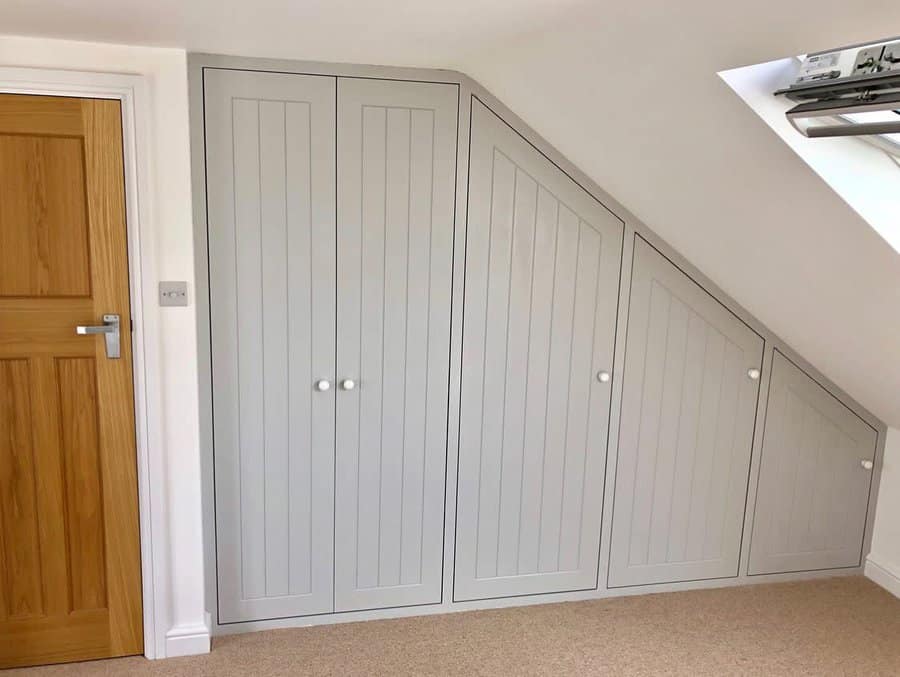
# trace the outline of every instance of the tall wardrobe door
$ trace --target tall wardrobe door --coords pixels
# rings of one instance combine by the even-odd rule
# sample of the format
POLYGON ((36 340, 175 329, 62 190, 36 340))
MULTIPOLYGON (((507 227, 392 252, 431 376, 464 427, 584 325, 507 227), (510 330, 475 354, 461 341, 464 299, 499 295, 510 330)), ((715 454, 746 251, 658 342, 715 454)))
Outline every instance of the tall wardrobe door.
POLYGON ((749 574, 758 574, 860 566, 867 510, 877 438, 877 432, 780 353, 775 351, 773 363, 750 556, 749 574))
POLYGON ((596 588, 610 392, 609 380, 597 374, 612 368, 623 224, 485 106, 473 98, 468 211, 454 598, 461 600, 596 588))
POLYGON ((451 284, 458 107, 457 85, 340 78, 338 86, 338 359, 335 551, 335 606, 338 611, 440 602, 441 598, 449 360, 451 284))
POLYGON ((219 620, 224 623, 331 611, 332 607, 332 534, 333 514, 334 390, 316 390, 317 380, 332 380, 335 369, 335 78, 207 69, 205 87, 209 251, 219 620))
POLYGON ((613 513, 609 581, 611 587, 734 576, 738 573, 743 519, 758 392, 758 370, 762 362, 763 339, 644 240, 636 236, 626 346, 623 397, 613 513))

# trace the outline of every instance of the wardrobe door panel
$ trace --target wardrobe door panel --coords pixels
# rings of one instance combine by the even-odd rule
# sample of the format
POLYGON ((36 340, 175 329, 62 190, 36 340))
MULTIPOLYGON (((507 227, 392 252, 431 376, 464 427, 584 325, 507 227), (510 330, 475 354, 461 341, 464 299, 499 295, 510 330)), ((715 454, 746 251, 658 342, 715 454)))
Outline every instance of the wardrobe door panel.
POLYGON ((760 574, 860 566, 877 432, 777 350, 774 355, 750 555, 749 574, 760 574))
POLYGON ((208 69, 205 74, 207 182, 219 621, 225 623, 332 611, 333 521, 334 391, 318 392, 313 385, 319 379, 332 380, 335 369, 335 78, 208 69))
POLYGON ((451 284, 457 138, 458 86, 365 79, 339 78, 338 87, 338 366, 335 549, 335 604, 338 611, 440 602, 441 598, 449 360, 451 284), (353 390, 341 387, 342 379, 354 380, 353 390))
POLYGON ((763 339, 640 237, 636 237, 626 345, 623 397, 614 501, 609 578, 610 587, 734 576, 738 574, 743 520, 759 384, 748 373, 762 364, 763 339))
POLYGON ((585 589, 596 587, 610 391, 610 383, 597 380, 596 373, 612 368, 623 224, 479 101, 473 98, 468 212, 454 599, 461 600, 585 589))

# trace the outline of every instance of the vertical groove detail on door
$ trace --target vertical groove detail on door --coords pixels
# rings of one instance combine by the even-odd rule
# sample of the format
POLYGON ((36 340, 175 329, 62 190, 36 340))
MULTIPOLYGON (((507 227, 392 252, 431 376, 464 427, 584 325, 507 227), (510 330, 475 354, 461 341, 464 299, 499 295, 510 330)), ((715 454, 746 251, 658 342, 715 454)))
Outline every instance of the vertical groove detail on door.
POLYGON ((859 566, 862 555, 861 551, 872 472, 862 467, 861 461, 874 461, 877 435, 875 431, 777 350, 774 355, 750 557, 749 574, 757 574, 859 566))
POLYGON ((317 379, 334 379, 334 78, 212 70, 206 74, 210 273, 220 619, 224 622, 331 611, 333 490, 327 479, 333 475, 334 393, 313 390, 317 379))
POLYGON ((621 223, 477 101, 473 109, 462 388, 455 600, 595 587, 596 579, 609 389, 594 378, 597 371, 611 369, 622 230, 621 223))
POLYGON ((737 575, 745 499, 759 381, 748 378, 747 370, 761 366, 763 340, 646 242, 636 238, 623 390, 623 403, 615 491, 609 582, 611 587, 737 575))
POLYGON ((340 78, 338 85, 338 241, 338 378, 358 381, 355 390, 338 390, 335 609, 345 610, 437 602, 441 599, 442 546, 450 317, 457 108, 457 86, 340 78))

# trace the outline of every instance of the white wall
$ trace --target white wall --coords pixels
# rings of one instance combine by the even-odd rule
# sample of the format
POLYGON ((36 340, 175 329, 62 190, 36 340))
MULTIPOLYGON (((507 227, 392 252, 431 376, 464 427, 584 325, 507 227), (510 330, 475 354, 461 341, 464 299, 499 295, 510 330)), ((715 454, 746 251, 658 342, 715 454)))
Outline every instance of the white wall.
MULTIPOLYGON (((143 281, 146 288, 155 289, 159 280, 186 280, 191 291, 194 286, 186 57, 184 50, 136 47, 0 36, 0 66, 32 67, 145 75, 150 89, 152 130, 143 130, 152 140, 150 195, 140 196, 151 201, 151 222, 157 265, 155 273, 143 281)), ((154 543, 154 549, 164 548, 168 570, 163 573, 168 589, 156 591, 165 602, 159 606, 169 618, 156 618, 155 628, 163 628, 164 638, 157 638, 157 646, 165 656, 184 652, 187 645, 181 638, 190 637, 192 649, 208 646, 204 599, 200 481, 196 329, 193 300, 189 308, 146 308, 144 313, 155 313, 162 340, 158 348, 161 359, 157 381, 161 384, 163 426, 155 438, 161 441, 166 487, 165 511, 169 534, 168 543, 154 543)))
POLYGON ((887 437, 875 519, 875 523, 871 551, 867 559, 866 575, 893 592, 896 596, 900 597, 900 430, 889 427, 887 437))

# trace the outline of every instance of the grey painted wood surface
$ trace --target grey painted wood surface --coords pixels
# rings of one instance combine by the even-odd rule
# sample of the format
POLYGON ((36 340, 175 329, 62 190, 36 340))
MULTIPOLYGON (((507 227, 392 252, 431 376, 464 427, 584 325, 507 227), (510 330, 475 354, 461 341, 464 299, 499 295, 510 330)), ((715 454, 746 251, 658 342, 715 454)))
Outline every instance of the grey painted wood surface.
POLYGON ((875 461, 877 432, 779 352, 775 351, 773 362, 748 573, 757 574, 859 566, 861 562, 867 507, 873 471, 863 467, 863 461, 875 461))
POLYGON ((454 599, 461 600, 593 588, 596 584, 611 384, 599 382, 595 374, 612 369, 623 224, 479 101, 474 101, 472 114, 463 347, 454 599))
POLYGON ((613 587, 730 576, 738 574, 743 520, 759 381, 749 378, 748 369, 761 367, 764 340, 640 237, 636 237, 634 255, 610 555, 609 585, 613 587))
POLYGON ((342 78, 338 79, 338 380, 349 378, 359 383, 353 391, 338 390, 337 421, 335 547, 335 606, 338 611, 441 602, 442 585, 444 490, 446 455, 458 95, 456 85, 342 78))
POLYGON ((316 379, 332 379, 335 369, 335 150, 335 78, 218 70, 208 72, 205 82, 208 220, 213 387, 219 616, 221 623, 332 611, 332 569, 333 477, 335 392, 315 392, 313 384, 316 379))

